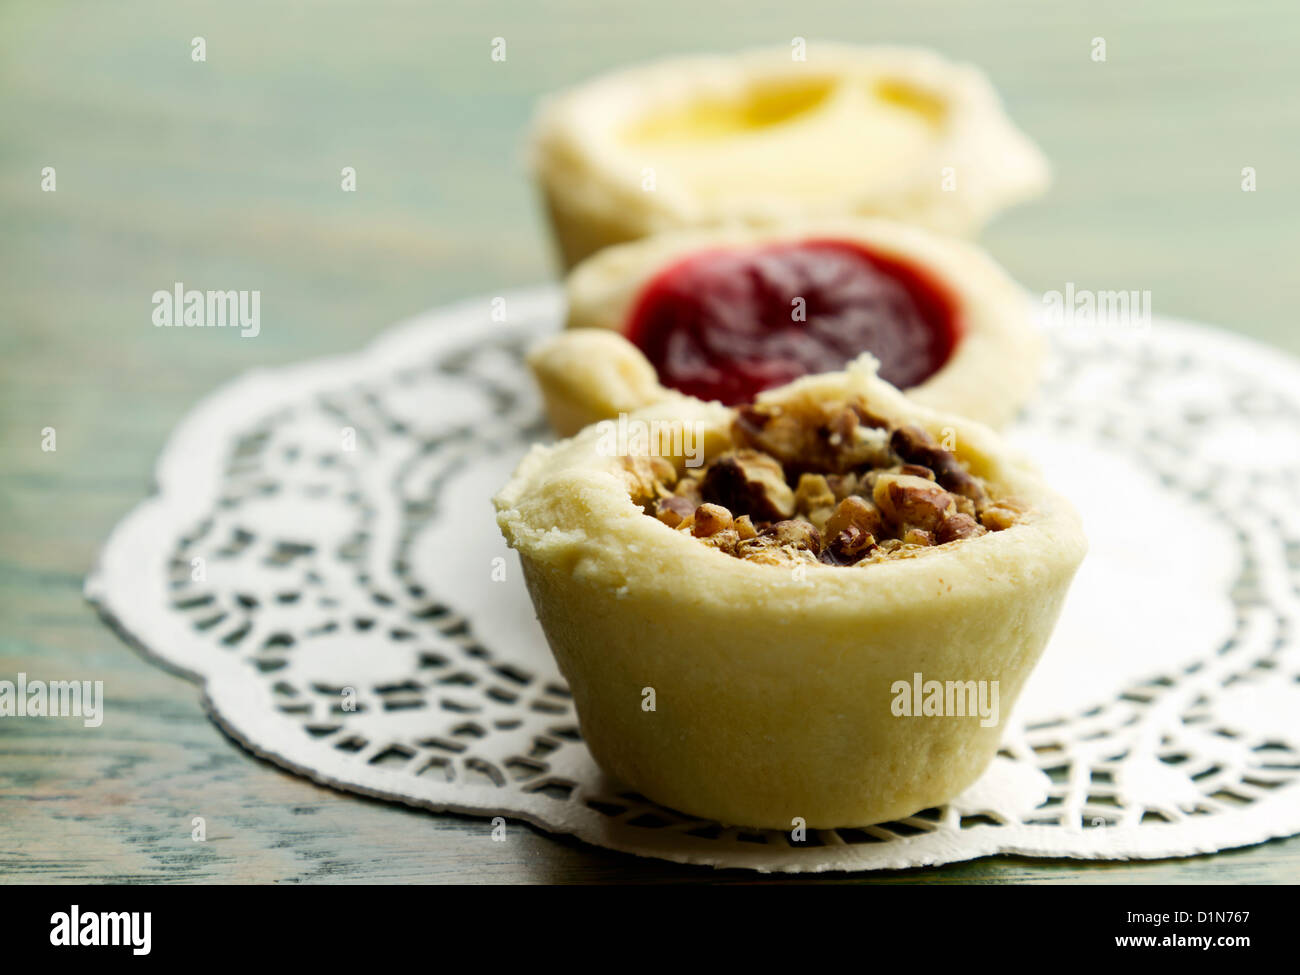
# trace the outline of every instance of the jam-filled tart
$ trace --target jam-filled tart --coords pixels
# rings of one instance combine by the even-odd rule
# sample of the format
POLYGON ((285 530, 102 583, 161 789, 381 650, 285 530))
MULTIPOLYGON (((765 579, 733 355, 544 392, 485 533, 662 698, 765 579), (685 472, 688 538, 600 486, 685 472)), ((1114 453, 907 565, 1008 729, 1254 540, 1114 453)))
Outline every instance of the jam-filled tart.
POLYGON ((977 778, 995 753, 1006 716, 1047 641, 1086 544, 1075 512, 986 426, 919 406, 879 378, 866 355, 843 371, 802 378, 736 408, 675 393, 617 423, 597 424, 556 445, 534 447, 496 499, 499 526, 519 555, 538 618, 575 699, 584 739, 606 772, 657 802, 726 823, 772 828, 853 826, 891 820, 949 800, 977 778), (995 715, 899 709, 900 689, 927 686, 993 689, 995 715), (620 441, 615 430, 643 435, 620 441))
POLYGON ((659 400, 671 390, 733 406, 751 401, 760 392, 805 375, 836 371, 865 351, 879 359, 882 378, 905 391, 916 402, 999 426, 1013 415, 1037 384, 1041 339, 1029 320, 1029 305, 1021 289, 977 246, 885 220, 845 218, 759 228, 743 227, 662 235, 608 249, 580 264, 567 278, 568 330, 542 344, 529 358, 556 429, 567 436, 591 422, 659 400))
POLYGON ((982 72, 919 49, 813 44, 807 46, 803 60, 790 48, 661 61, 601 77, 550 99, 536 119, 532 151, 534 166, 566 267, 604 247, 673 229, 851 214, 885 216, 959 235, 970 235, 1001 208, 1039 194, 1047 183, 1047 165, 1040 152, 1008 119, 996 93, 982 72))

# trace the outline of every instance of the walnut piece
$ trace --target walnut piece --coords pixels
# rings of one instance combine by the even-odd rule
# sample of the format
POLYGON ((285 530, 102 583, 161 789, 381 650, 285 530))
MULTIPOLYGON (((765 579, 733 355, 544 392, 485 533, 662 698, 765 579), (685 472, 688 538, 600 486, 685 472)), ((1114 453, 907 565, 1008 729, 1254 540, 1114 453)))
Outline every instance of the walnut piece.
POLYGON ((1012 498, 1003 498, 993 503, 978 513, 980 524, 991 531, 999 531, 1011 527, 1021 515, 1025 513, 1028 509, 1024 503, 1012 498))
POLYGON ((981 483, 963 467, 954 454, 942 448, 925 430, 912 424, 896 428, 891 435, 890 446, 905 463, 922 466, 931 470, 939 484, 952 493, 964 496, 977 503, 987 499, 981 483))
POLYGON ((874 501, 887 521, 902 532, 913 527, 930 532, 937 531, 949 515, 957 511, 953 496, 936 484, 912 475, 898 474, 883 474, 877 478, 873 493, 874 501))
POLYGON ((670 527, 675 528, 679 526, 687 519, 692 517, 697 506, 691 499, 677 495, 671 495, 657 499, 655 513, 658 519, 670 527))
POLYGON ((630 495, 636 503, 644 505, 670 493, 677 479, 675 467, 664 458, 656 456, 638 456, 623 457, 624 472, 630 495))
POLYGON ((710 464, 701 484, 701 492, 704 499, 735 511, 741 511, 763 521, 771 521, 789 517, 794 511, 794 493, 787 484, 782 466, 775 458, 752 449, 742 449, 726 453, 710 464))
POLYGON ((721 531, 727 530, 732 528, 733 521, 731 513, 725 508, 715 504, 706 503, 699 506, 694 513, 694 524, 691 533, 696 537, 709 537, 721 531))
POLYGON ((827 524, 826 529, 829 534, 837 534, 851 527, 868 536, 882 535, 882 520, 879 508, 857 495, 851 495, 840 502, 827 524))
POLYGON ((794 495, 795 510, 804 516, 818 529, 822 529, 837 504, 837 498, 829 485, 825 476, 819 474, 805 473, 800 476, 794 495))
POLYGON ((755 538, 740 543, 735 554, 743 558, 769 565, 793 565, 802 562, 815 562, 821 547, 820 535, 811 524, 797 520, 783 520, 761 530, 755 538))

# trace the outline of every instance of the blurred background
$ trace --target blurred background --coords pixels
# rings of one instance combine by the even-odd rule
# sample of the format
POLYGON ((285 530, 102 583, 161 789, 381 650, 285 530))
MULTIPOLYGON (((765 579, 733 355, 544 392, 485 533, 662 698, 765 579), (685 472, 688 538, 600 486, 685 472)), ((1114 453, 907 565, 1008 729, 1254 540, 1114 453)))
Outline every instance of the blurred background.
MULTIPOLYGON (((69 738, 57 776, 45 769, 55 738, 11 742, 1 797, 78 794, 64 810, 85 856, 104 856, 103 874, 150 877, 160 870, 159 831, 174 811, 141 795, 137 763, 157 780, 278 798, 243 808, 251 830, 236 842, 273 847, 283 803, 334 803, 333 795, 247 761, 204 720, 192 687, 133 657, 80 600, 80 582, 110 526, 149 489, 151 464, 173 423, 206 392, 245 369, 357 348, 387 324, 448 300, 553 280, 555 264, 522 158, 523 131, 540 95, 609 68, 661 55, 820 40, 922 44, 984 67, 1004 96, 1012 118, 1042 146, 1056 168, 1050 196, 1000 217, 982 241, 1026 288, 1149 289, 1154 313, 1212 322, 1300 354, 1299 275, 1300 73, 1295 56, 1300 9, 1282 0, 1051 3, 828 0, 668 0, 630 5, 588 0, 297 2, 72 2, 4 0, 0 19, 0 671, 15 672, 37 660, 51 678, 95 668, 108 676, 109 699, 140 716, 127 732, 106 726, 91 745, 69 738), (261 336, 245 341, 233 329, 154 329, 150 295, 178 280, 199 288, 261 289, 261 336), (58 453, 39 450, 45 426, 58 429, 58 453), (343 166, 356 168, 357 193, 339 191, 343 166), (42 167, 57 169, 57 192, 41 192, 42 167), (491 38, 506 38, 507 61, 490 60, 491 38), (206 39, 206 62, 191 61, 193 37, 206 39), (1107 61, 1091 60, 1093 37, 1106 39, 1107 61), (1246 166, 1257 170, 1257 192, 1241 191, 1246 166)), ((456 863, 455 834, 464 824, 345 799, 336 828, 350 833, 366 817, 412 816, 450 843, 421 838, 421 870, 456 863)), ((0 821, 25 836, 51 827, 44 814, 10 803, 0 821)), ((603 853, 539 845, 598 871, 603 853)), ((1255 870, 1260 851, 1214 859, 1219 869, 1255 870)), ((1208 861, 1166 869, 1209 871, 1208 861)))

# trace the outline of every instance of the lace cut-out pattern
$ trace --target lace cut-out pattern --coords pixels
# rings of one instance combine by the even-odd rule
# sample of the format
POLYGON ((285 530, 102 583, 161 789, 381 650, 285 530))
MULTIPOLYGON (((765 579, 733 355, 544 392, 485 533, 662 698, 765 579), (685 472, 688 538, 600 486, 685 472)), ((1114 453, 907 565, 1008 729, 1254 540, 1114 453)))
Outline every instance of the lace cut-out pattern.
POLYGON ((933 864, 997 853, 1102 858, 1157 857, 1201 853, 1300 831, 1300 660, 1295 642, 1300 564, 1300 368, 1275 354, 1198 327, 1158 321, 1141 336, 1095 329, 1057 330, 1045 392, 1011 435, 1044 460, 1047 474, 1080 504, 1094 546, 1055 638, 1007 730, 1002 750, 987 774, 958 800, 890 824, 792 834, 721 826, 661 807, 601 776, 583 745, 573 705, 532 617, 518 566, 495 530, 489 499, 529 444, 547 435, 521 352, 560 319, 558 297, 550 291, 508 295, 511 324, 490 321, 488 300, 456 306, 396 328, 361 354, 247 376, 213 395, 180 424, 158 465, 159 492, 118 525, 86 587, 89 598, 142 652, 202 682, 212 717, 251 751, 334 787, 440 810, 513 817, 605 847, 685 862, 781 871, 859 870, 933 864))

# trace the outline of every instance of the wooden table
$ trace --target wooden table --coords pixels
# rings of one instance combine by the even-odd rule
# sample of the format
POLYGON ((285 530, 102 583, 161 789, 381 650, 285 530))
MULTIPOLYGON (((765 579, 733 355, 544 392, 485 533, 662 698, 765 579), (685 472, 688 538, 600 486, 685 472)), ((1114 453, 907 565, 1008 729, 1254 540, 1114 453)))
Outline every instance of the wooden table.
MULTIPOLYGON (((817 39, 925 43, 988 67, 1015 116, 1056 161, 1057 183, 1046 201, 1007 216, 986 234, 986 244, 1030 288, 1150 289, 1155 312, 1218 322, 1297 352, 1300 88, 1293 47, 1300 16, 1286 1, 1048 4, 768 2, 617 4, 63 3, 36 0, 0 10, 0 275, 0 425, 0 674, 105 680, 109 718, 94 732, 57 718, 0 721, 0 878, 10 881, 753 881, 757 878, 622 857, 516 825, 505 844, 491 842, 485 822, 426 814, 324 790, 248 756, 204 718, 194 686, 143 661, 100 623, 80 595, 83 576, 111 525, 150 489, 151 464, 171 426, 201 395, 245 369, 355 348, 387 323, 445 300, 539 282, 554 272, 521 157, 521 132, 539 94, 625 61, 666 53, 817 39), (153 329, 150 295, 178 280, 199 288, 261 289, 263 329, 255 341, 226 330, 153 329), (207 818, 209 842, 190 840, 192 816, 207 818), (358 192, 340 192, 343 166, 356 167, 358 192), (1258 192, 1241 192, 1241 169, 1256 167, 1258 192), (57 429, 57 452, 41 451, 42 428, 57 429), (56 167, 57 191, 40 191, 44 166, 56 167), (205 37, 207 62, 191 61, 192 37, 205 37), (1108 42, 1104 64, 1088 57, 1095 36, 1108 42), (507 39, 506 62, 488 57, 495 36, 507 39)), ((828 878, 833 882, 1278 882, 1300 877, 1300 838, 1204 858, 1136 865, 1059 863, 1003 858, 899 874, 828 878)))

